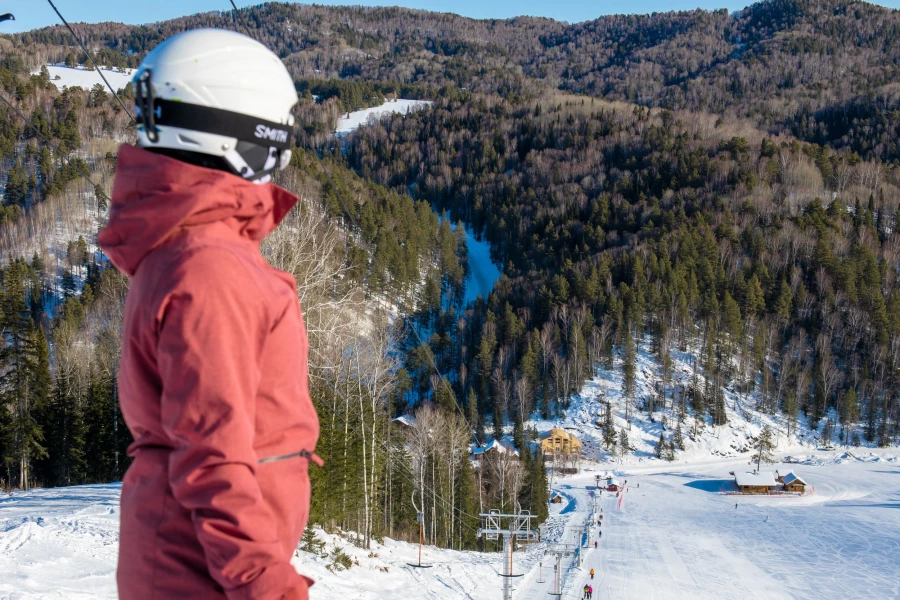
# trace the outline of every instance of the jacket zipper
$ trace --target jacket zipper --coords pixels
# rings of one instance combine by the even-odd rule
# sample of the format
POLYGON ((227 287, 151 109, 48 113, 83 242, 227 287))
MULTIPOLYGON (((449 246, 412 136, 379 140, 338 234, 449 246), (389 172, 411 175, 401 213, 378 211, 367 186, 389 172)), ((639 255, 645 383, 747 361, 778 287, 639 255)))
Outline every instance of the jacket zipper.
POLYGON ((258 460, 258 464, 261 464, 279 461, 292 458, 300 457, 304 458, 320 467, 322 467, 324 463, 322 459, 315 454, 304 449, 298 452, 282 455, 264 458, 258 460))

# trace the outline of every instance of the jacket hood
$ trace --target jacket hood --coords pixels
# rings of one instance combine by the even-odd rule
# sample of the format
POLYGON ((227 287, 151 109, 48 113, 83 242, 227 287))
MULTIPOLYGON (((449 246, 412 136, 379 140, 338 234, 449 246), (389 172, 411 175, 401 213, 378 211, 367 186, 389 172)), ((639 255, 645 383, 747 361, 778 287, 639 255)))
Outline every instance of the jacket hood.
POLYGON ((271 232, 298 201, 298 197, 273 184, 259 185, 227 172, 192 165, 130 145, 123 145, 119 149, 108 224, 98 235, 99 245, 119 270, 130 276, 134 275, 142 259, 174 234, 185 227, 224 222, 240 237, 257 243, 271 232))

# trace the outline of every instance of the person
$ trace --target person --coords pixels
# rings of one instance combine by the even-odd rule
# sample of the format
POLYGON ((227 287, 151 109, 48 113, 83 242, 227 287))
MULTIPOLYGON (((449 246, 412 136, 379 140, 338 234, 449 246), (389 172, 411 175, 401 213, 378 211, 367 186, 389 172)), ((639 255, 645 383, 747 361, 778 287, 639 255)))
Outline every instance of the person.
POLYGON ((599 541, 595 540, 595 550, 598 546, 598 542, 599 541))
POLYGON ((593 568, 590 571, 590 576, 592 580, 594 577, 595 572, 593 568))
POLYGON ((589 585, 588 588, 588 599, 590 600, 592 597, 593 589, 591 585, 589 585))
POLYGON ((589 586, 586 584, 585 584, 583 592, 583 598, 587 599, 588 598, 589 598, 588 594, 589 586))
POLYGON ((246 36, 228 31, 203 29, 184 32, 158 45, 144 60, 134 77, 139 147, 124 145, 119 150, 108 226, 99 235, 100 246, 118 269, 131 278, 123 318, 118 388, 122 413, 134 440, 127 452, 134 459, 122 482, 117 582, 120 600, 191 598, 234 600, 307 600, 311 580, 299 574, 289 562, 306 526, 310 501, 309 461, 321 463, 314 453, 320 426, 308 391, 308 339, 293 278, 268 266, 260 253, 260 243, 299 200, 296 196, 270 183, 271 174, 289 164, 291 141, 291 110, 298 100, 291 76, 276 55, 246 36))

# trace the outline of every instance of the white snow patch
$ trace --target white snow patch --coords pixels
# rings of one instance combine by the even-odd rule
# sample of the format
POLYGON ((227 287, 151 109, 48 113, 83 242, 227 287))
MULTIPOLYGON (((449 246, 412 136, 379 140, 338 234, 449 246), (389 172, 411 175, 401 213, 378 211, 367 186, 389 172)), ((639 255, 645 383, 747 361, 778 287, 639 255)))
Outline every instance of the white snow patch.
MULTIPOLYGON (((88 91, 96 84, 102 84, 106 88, 100 75, 97 71, 87 70, 82 64, 76 68, 70 68, 60 64, 47 65, 51 81, 60 91, 65 87, 80 87, 88 91)), ((102 72, 114 90, 124 89, 133 77, 134 69, 110 69, 106 67, 101 67, 102 72)), ((33 74, 39 74, 38 70, 33 74)))
POLYGON ((501 276, 500 268, 491 260, 489 243, 485 240, 478 240, 468 227, 465 227, 468 258, 468 273, 463 304, 467 305, 475 300, 480 296, 486 301, 495 283, 501 276))
POLYGON ((394 114, 407 114, 412 111, 421 109, 432 105, 433 101, 397 99, 393 101, 388 100, 379 106, 351 112, 341 117, 338 121, 335 133, 341 136, 349 133, 368 123, 370 119, 379 120, 383 115, 394 114))

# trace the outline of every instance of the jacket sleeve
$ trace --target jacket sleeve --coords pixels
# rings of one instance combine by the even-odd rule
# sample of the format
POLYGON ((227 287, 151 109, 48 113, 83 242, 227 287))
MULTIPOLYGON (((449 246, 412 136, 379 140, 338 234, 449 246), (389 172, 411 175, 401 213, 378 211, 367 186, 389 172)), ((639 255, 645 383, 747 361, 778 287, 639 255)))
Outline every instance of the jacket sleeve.
POLYGON ((169 480, 175 499, 191 513, 197 537, 203 548, 211 577, 224 588, 228 600, 306 600, 309 581, 296 572, 279 548, 276 518, 264 503, 255 474, 258 460, 253 446, 255 426, 255 399, 260 376, 259 363, 269 324, 263 297, 245 265, 227 249, 201 250, 176 268, 174 275, 178 283, 160 310, 157 359, 162 385, 161 415, 163 427, 173 446, 169 461, 169 480))

